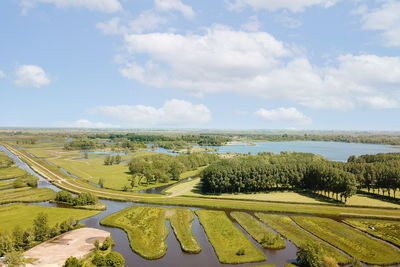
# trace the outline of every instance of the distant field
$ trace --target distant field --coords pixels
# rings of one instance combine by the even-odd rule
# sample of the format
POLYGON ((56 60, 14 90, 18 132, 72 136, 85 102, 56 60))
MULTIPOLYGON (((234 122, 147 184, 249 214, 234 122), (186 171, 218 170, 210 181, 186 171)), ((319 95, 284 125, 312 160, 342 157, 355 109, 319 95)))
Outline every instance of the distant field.
POLYGON ((33 226, 33 221, 40 212, 48 213, 48 218, 49 226, 54 226, 55 223, 60 223, 72 217, 77 220, 81 220, 85 218, 93 216, 99 213, 98 211, 93 211, 74 209, 60 208, 46 207, 34 205, 22 204, 13 204, 9 205, 0 206, 0 218, 2 218, 0 221, 0 232, 11 232, 17 224, 23 229, 29 228, 33 226))
POLYGON ((251 262, 258 262, 263 261, 266 259, 264 254, 240 231, 226 215, 224 211, 197 210, 196 213, 198 215, 200 222, 204 228, 210 242, 214 248, 220 262, 230 264, 235 264, 251 262))
POLYGON ((308 217, 294 216, 293 220, 303 228, 324 240, 334 246, 344 251, 353 257, 358 259, 363 262, 370 264, 381 265, 387 265, 400 263, 400 252, 391 246, 380 241, 373 239, 364 233, 358 231, 346 225, 328 218, 308 217))

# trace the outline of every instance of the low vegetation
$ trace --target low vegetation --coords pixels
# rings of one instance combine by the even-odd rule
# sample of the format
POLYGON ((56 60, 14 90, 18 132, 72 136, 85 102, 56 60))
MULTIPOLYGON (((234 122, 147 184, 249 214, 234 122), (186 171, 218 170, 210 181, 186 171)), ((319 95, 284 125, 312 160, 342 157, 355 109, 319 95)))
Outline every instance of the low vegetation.
POLYGON ((382 242, 371 238, 367 235, 363 233, 353 229, 348 226, 328 218, 306 217, 295 216, 293 218, 300 226, 334 246, 344 251, 353 257, 358 259, 363 262, 370 264, 383 265, 387 265, 400 263, 400 252, 391 246, 382 242))
POLYGON ((175 209, 168 211, 173 213, 169 218, 172 228, 180 244, 183 251, 189 253, 200 253, 201 248, 197 240, 192 231, 192 222, 194 219, 194 214, 192 210, 186 209, 175 209))
POLYGON ((230 264, 236 264, 250 262, 255 262, 264 261, 266 258, 264 254, 236 227, 223 211, 197 210, 196 213, 198 215, 200 222, 204 228, 210 242, 214 248, 220 262, 230 264))
POLYGON ((396 221, 379 220, 359 219, 345 219, 344 222, 360 230, 372 235, 376 237, 387 241, 399 247, 400 247, 400 222, 396 221))
POLYGON ((165 241, 168 234, 168 230, 166 226, 165 217, 165 209, 161 208, 144 206, 133 206, 113 214, 105 218, 100 222, 102 225, 121 228, 127 233, 133 251, 137 253, 141 256, 147 259, 157 259, 162 257, 165 255, 167 248, 165 241))
POLYGON ((23 202, 27 203, 38 202, 42 202, 52 200, 55 198, 56 192, 50 189, 46 188, 38 188, 26 190, 23 189, 25 188, 21 188, 21 190, 12 190, 0 191, 0 204, 5 204, 17 202, 23 202))
POLYGON ((23 169, 19 168, 15 166, 11 166, 13 167, 6 167, 0 168, 0 180, 5 180, 18 177, 23 175, 27 172, 23 169))
POLYGON ((286 244, 279 234, 275 234, 271 231, 264 225, 248 213, 242 212, 231 212, 231 215, 253 238, 265 248, 278 249, 282 249, 286 247, 286 244))
POLYGON ((256 213, 255 215, 266 224, 271 227, 293 243, 298 247, 304 246, 308 244, 316 244, 320 245, 326 255, 330 257, 335 259, 339 264, 347 264, 351 262, 349 258, 343 254, 343 253, 303 230, 299 227, 287 216, 279 215, 275 215, 260 213, 256 213))

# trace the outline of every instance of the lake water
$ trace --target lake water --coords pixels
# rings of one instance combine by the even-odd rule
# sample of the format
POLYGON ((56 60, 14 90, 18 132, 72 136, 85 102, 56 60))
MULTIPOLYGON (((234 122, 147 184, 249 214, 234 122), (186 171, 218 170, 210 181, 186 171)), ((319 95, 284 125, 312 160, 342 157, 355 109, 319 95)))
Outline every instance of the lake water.
POLYGON ((229 145, 216 147, 214 148, 218 148, 218 153, 241 153, 248 154, 246 153, 256 154, 260 152, 272 152, 278 154, 283 151, 310 153, 318 154, 330 160, 337 161, 347 161, 348 157, 355 154, 357 156, 367 154, 371 154, 400 152, 400 149, 393 146, 385 145, 368 144, 354 143, 332 142, 306 141, 296 141, 294 142, 255 142, 254 145, 243 143, 233 143, 229 145))

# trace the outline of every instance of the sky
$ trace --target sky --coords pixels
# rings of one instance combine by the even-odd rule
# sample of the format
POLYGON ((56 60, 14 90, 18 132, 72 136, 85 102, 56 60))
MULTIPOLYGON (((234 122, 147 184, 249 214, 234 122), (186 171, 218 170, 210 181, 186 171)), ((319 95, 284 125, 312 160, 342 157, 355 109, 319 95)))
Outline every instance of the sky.
POLYGON ((1 0, 0 5, 0 117, 0 127, 134 128, 268 129, 329 130, 400 130, 400 1, 389 0, 114 0, 1 0))

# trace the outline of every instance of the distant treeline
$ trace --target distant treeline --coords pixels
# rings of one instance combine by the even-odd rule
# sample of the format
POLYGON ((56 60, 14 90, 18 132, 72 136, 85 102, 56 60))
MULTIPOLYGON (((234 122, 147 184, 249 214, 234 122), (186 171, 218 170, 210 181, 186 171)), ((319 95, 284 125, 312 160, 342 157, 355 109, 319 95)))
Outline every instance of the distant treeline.
POLYGON ((342 135, 325 135, 303 134, 284 134, 278 135, 274 134, 270 135, 266 134, 242 134, 237 137, 255 141, 268 141, 272 142, 287 141, 328 141, 335 142, 358 143, 376 144, 395 145, 400 145, 400 137, 381 135, 362 136, 342 135))
POLYGON ((347 163, 330 161, 316 155, 308 153, 295 153, 283 152, 278 155, 270 153, 261 153, 255 156, 247 156, 216 161, 202 171, 201 176, 203 191, 209 193, 264 192, 279 189, 292 189, 307 190, 323 192, 331 198, 333 194, 345 200, 356 193, 358 189, 363 187, 381 190, 385 190, 390 196, 390 190, 400 189, 400 153, 381 154, 356 157, 350 157, 347 163))

